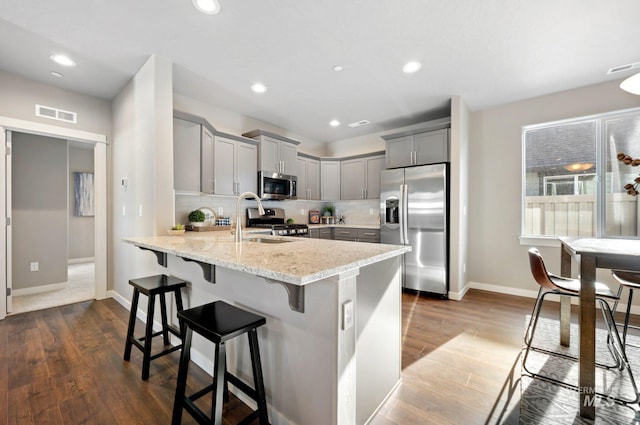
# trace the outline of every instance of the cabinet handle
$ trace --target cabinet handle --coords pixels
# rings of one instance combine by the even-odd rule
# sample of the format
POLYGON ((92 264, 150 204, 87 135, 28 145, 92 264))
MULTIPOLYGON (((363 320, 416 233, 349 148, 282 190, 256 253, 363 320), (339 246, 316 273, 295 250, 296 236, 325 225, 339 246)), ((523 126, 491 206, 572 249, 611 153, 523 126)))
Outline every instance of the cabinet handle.
POLYGON ((374 236, 375 236, 375 233, 365 232, 364 233, 365 235, 374 236))

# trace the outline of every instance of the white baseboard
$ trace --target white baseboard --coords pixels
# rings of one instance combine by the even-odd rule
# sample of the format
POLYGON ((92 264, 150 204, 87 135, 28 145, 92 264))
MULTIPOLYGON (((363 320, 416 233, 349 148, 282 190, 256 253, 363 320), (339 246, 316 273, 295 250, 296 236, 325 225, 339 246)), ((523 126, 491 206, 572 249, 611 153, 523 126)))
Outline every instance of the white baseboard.
POLYGON ((462 289, 461 291, 457 292, 448 291, 448 295, 449 299, 458 301, 462 300, 468 291, 471 288, 469 284, 466 284, 462 289))
POLYGON ((17 289, 12 289, 11 296, 20 296, 36 294, 55 290, 64 289, 68 284, 68 282, 62 282, 60 283, 56 283, 25 288, 17 289))
MULTIPOLYGON (((477 282, 469 282, 468 287, 485 291, 518 296, 536 299, 539 291, 535 290, 527 290, 477 282)), ((621 301, 618 305, 617 310, 619 312, 626 312, 627 305, 626 302, 626 292, 623 293, 621 301)), ((560 297, 556 295, 549 295, 545 297, 545 301, 560 302, 560 297)), ((640 306, 631 305, 631 314, 640 315, 640 306)), ((571 303, 575 305, 579 305, 579 299, 576 297, 571 297, 571 303)), ((599 303, 596 303, 596 308, 600 308, 599 303)), ((612 302, 610 302, 611 307, 613 307, 612 302)))
POLYGON ((77 264, 86 263, 95 262, 95 257, 86 257, 82 258, 78 258, 68 259, 68 264, 77 264))

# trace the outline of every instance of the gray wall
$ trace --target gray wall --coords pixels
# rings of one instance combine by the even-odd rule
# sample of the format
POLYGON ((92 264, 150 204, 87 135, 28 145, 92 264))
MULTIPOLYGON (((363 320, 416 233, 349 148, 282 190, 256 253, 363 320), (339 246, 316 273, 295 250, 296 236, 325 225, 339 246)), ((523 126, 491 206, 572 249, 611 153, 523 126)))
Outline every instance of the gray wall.
POLYGON ((68 260, 90 258, 94 256, 94 245, 95 237, 94 225, 95 221, 93 216, 75 216, 74 211, 75 207, 74 202, 74 172, 94 172, 94 156, 93 145, 87 143, 87 147, 69 145, 69 169, 68 178, 69 184, 68 188, 69 192, 68 196, 69 228, 68 241, 69 245, 68 260))
POLYGON ((68 218, 67 205, 67 141, 58 139, 19 133, 12 133, 12 257, 13 289, 21 289, 67 281, 67 222, 68 218), (30 262, 39 262, 39 272, 30 272, 30 262))

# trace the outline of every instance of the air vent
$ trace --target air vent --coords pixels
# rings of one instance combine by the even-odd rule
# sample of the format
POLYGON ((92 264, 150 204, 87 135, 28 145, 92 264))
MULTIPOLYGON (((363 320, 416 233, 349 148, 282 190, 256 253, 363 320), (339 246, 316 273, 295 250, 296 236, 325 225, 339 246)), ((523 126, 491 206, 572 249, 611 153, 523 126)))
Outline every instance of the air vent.
POLYGON ((638 68, 640 68, 640 62, 637 62, 629 64, 614 67, 608 70, 607 74, 611 74, 628 70, 638 68))
POLYGON ((77 113, 73 112, 36 104, 35 107, 35 114, 36 116, 48 118, 71 123, 77 123, 77 113))
POLYGON ((348 124, 348 126, 353 128, 363 126, 371 123, 367 120, 362 120, 360 121, 348 124))

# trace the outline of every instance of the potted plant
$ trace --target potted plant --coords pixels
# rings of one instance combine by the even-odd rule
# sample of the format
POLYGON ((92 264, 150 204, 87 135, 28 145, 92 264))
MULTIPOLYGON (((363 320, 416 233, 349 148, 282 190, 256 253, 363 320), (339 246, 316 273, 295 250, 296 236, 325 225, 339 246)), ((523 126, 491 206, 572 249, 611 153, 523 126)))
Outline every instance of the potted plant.
POLYGON ((330 203, 326 205, 323 210, 323 216, 334 216, 335 210, 335 206, 332 204, 330 203))
POLYGON ((194 210, 189 213, 188 218, 189 221, 192 226, 198 227, 202 226, 206 218, 204 212, 200 210, 194 210))
POLYGON ((174 236, 177 235, 181 235, 185 233, 185 230, 184 225, 180 224, 176 224, 168 231, 170 235, 174 236))

